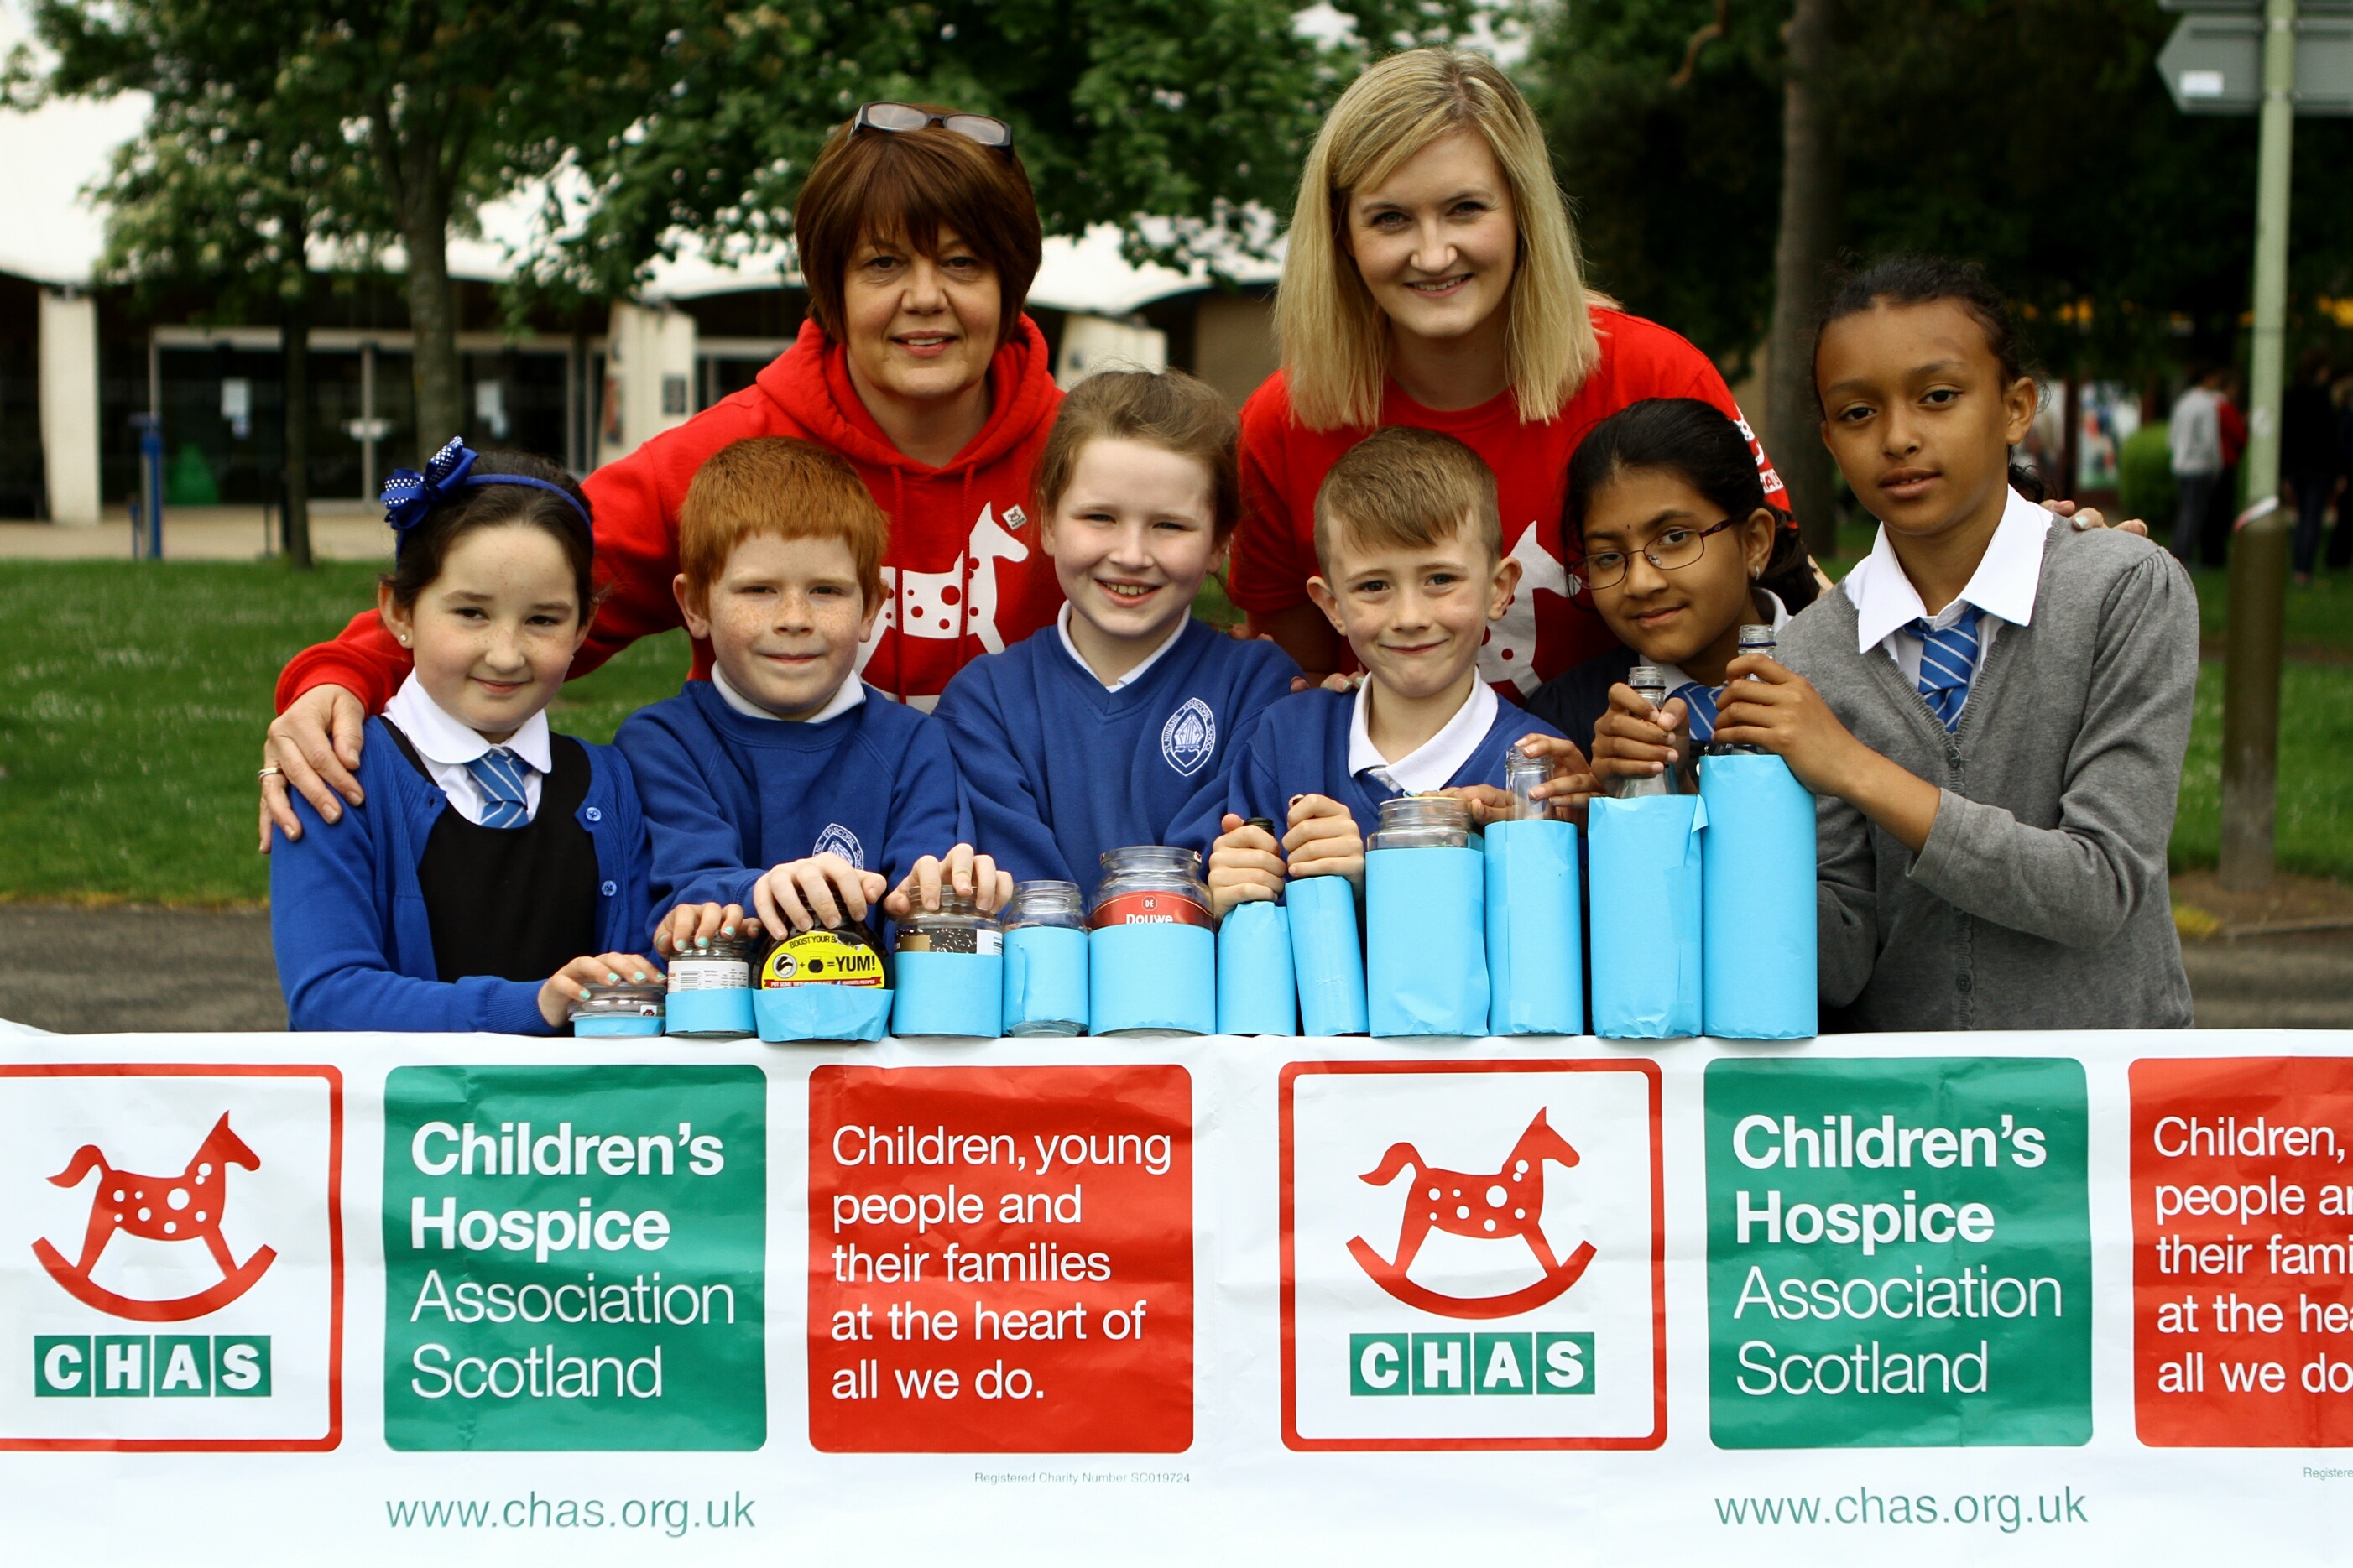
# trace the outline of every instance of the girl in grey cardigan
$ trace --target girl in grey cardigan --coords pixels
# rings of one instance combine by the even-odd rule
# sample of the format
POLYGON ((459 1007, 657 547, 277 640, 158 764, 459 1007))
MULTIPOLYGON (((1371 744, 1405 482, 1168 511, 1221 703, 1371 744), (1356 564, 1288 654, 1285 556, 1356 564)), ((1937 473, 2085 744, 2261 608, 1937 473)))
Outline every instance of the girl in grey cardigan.
POLYGON ((2166 861, 2191 716, 2199 633, 2194 592, 2181 566, 2145 539, 2108 531, 2075 531, 2014 489, 2007 454, 2031 425, 2037 402, 2000 297, 1974 268, 1934 258, 1902 258, 1867 269, 1839 290, 1816 342, 1815 372, 1826 440, 1852 491, 1883 523, 1872 555, 1786 628, 1781 660, 1734 660, 1715 737, 1779 753, 1818 799, 1821 1001, 1846 1027, 1865 1029, 2179 1027, 2190 1023, 2190 999, 2170 911, 2166 861))

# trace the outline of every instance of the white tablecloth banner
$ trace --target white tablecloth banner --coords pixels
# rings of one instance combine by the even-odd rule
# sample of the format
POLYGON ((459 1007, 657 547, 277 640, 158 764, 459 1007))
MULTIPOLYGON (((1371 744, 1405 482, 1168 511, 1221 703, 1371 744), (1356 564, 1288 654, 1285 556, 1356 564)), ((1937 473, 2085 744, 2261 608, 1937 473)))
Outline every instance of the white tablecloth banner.
POLYGON ((2353 1034, 2253 1033, 1851 1037, 1792 1044, 1215 1038, 904 1042, 829 1048, 398 1036, 0 1037, 0 1513, 11 1562, 75 1563, 1120 1563, 1261 1561, 1825 1562, 2345 1562, 2353 1506, 2353 1034))

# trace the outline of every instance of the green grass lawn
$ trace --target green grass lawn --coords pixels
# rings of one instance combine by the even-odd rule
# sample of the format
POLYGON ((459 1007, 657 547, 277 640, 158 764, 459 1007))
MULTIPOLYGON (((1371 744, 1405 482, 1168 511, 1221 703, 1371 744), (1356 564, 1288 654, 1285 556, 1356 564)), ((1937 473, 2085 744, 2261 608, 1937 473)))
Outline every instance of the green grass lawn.
MULTIPOLYGON (((220 904, 265 898, 268 863, 253 851, 254 772, 278 669, 299 648, 332 635, 372 595, 372 567, 330 563, 305 576, 271 563, 150 564, 113 562, 0 562, 0 897, 220 904)), ((2353 663, 2293 662, 2285 673, 2278 839, 2285 868, 2353 879, 2353 663)), ((598 672, 568 687, 552 716, 564 731, 603 742, 636 707, 674 692, 687 665, 682 632, 641 643, 598 672)), ((2173 850, 2177 867, 2211 866, 2218 850, 2221 668, 2204 668, 2173 850)), ((2289 591, 2287 640, 2297 648, 2353 653, 2353 580, 2289 591)), ((2219 635, 2225 584, 2220 573, 2200 575, 2209 634, 2219 635)), ((1204 594, 1204 612, 1219 616, 1222 596, 1204 594)))

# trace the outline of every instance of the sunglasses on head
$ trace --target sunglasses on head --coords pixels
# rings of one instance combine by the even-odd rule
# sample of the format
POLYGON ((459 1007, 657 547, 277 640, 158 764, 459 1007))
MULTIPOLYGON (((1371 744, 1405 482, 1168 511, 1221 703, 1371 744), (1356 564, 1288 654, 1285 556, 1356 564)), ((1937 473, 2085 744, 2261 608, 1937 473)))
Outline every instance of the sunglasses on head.
POLYGON ((1004 121, 973 113, 929 111, 918 106, 892 101, 874 101, 860 105, 852 121, 853 130, 871 130, 893 133, 914 132, 938 125, 977 144, 1010 153, 1013 146, 1012 130, 1004 121))

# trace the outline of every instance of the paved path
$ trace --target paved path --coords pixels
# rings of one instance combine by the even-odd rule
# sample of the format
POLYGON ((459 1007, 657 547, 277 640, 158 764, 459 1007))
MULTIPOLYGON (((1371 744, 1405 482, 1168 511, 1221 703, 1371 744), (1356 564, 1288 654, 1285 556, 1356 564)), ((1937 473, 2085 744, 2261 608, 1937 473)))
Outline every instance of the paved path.
MULTIPOLYGON (((0 903, 0 1018, 63 1032, 283 1029, 287 1018, 275 977, 268 917, 261 911, 201 912, 0 903)), ((2353 931, 2329 934, 2191 942, 2185 952, 2200 1027, 2353 1027, 2353 931)))
MULTIPOLYGON (((267 521, 259 506, 174 507, 164 510, 164 560, 252 560, 276 551, 276 513, 267 521)), ((128 559, 132 552, 127 510, 118 506, 96 525, 73 526, 16 521, 0 522, 0 559, 128 559)), ((392 542, 381 507, 353 500, 314 502, 311 510, 312 545, 318 558, 336 560, 389 560, 392 542)))

